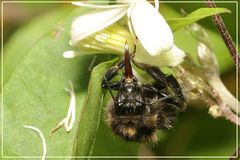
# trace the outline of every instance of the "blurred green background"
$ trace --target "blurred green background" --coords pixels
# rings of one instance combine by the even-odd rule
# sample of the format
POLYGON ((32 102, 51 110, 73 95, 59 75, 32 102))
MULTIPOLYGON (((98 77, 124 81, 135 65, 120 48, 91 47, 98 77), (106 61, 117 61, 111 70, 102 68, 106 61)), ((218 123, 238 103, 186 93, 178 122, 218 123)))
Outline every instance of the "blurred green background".
MULTIPOLYGON (((179 116, 177 123, 172 130, 160 132, 161 141, 157 144, 151 145, 140 145, 124 142, 113 135, 110 130, 105 124, 102 116, 100 124, 100 128, 97 134, 96 142, 93 151, 93 155, 99 156, 104 155, 104 156, 113 155, 117 156, 132 155, 155 155, 178 156, 182 155, 187 156, 229 156, 233 154, 236 146, 236 126, 223 118, 219 118, 215 119, 209 115, 207 107, 199 103, 193 106, 188 106, 187 110, 179 116)), ((56 23, 56 19, 60 19, 73 9, 71 5, 62 3, 58 4, 46 3, 36 3, 32 4, 26 3, 3 3, 3 32, 4 56, 4 85, 7 84, 9 78, 17 65, 25 55, 23 51, 18 53, 18 50, 29 50, 34 43, 43 36, 48 28, 54 28, 56 23), (65 10, 60 14, 55 14, 60 10, 65 10), (26 36, 22 39, 22 35, 26 36)), ((235 96, 238 89, 236 83, 236 71, 232 60, 214 26, 210 17, 198 22, 207 29, 213 44, 215 48, 219 48, 217 55, 220 65, 221 73, 221 77, 224 83, 231 93, 235 96), (220 52, 225 47, 224 53, 220 52)), ((160 12, 167 18, 181 17, 180 8, 184 9, 188 13, 205 6, 204 4, 194 3, 195 4, 183 3, 160 3, 160 12)), ((236 19, 236 3, 215 3, 219 7, 224 7, 230 9, 232 14, 222 14, 223 19, 234 41, 238 36, 236 30, 238 26, 236 19)), ((195 53, 196 42, 188 35, 183 28, 175 33, 175 41, 178 46, 184 50, 194 55, 195 53)), ((65 42, 67 46, 68 41, 65 42)), ((79 68, 74 69, 79 70, 79 68)))

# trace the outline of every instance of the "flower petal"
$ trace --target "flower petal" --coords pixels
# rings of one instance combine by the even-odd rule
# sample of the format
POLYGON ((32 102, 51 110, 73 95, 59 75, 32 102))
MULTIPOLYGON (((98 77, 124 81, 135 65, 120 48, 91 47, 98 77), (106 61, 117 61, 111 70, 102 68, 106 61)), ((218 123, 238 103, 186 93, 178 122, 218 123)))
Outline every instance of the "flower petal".
POLYGON ((116 8, 96 10, 80 16, 74 20, 71 30, 71 42, 69 42, 73 45, 76 45, 79 41, 92 34, 112 24, 117 21, 125 15, 128 7, 123 7, 119 8, 116 8))
POLYGON ((158 12, 159 9, 159 0, 154 0, 155 4, 155 7, 158 12))
POLYGON ((140 43, 137 43, 137 52, 135 55, 134 59, 136 62, 143 63, 158 67, 169 66, 175 66, 181 63, 183 60, 185 56, 185 53, 180 49, 177 46, 173 45, 172 49, 164 53, 159 54, 154 56, 149 56, 149 54, 148 53, 140 43))
POLYGON ((116 8, 128 6, 128 4, 121 4, 109 5, 105 5, 91 4, 83 2, 72 2, 72 4, 77 6, 90 8, 99 9, 115 8, 116 8))
POLYGON ((134 30, 139 40, 147 51, 148 51, 150 55, 154 56, 162 53, 167 51, 171 49, 173 45, 173 37, 172 32, 170 28, 163 17, 162 16, 150 3, 140 1, 142 2, 136 2, 132 9, 131 15, 131 19, 133 27, 134 30))
POLYGON ((76 54, 76 52, 75 52, 71 50, 72 51, 66 51, 63 53, 63 57, 66 58, 74 58, 76 54))

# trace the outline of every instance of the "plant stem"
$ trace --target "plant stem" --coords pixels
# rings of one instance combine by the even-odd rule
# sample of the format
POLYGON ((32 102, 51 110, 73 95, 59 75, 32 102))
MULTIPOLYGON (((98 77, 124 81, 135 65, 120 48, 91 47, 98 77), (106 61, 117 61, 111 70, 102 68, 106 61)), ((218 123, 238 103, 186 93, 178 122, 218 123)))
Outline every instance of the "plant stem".
MULTIPOLYGON (((218 31, 225 43, 228 49, 230 54, 234 60, 237 67, 238 67, 238 71, 240 72, 240 59, 239 54, 238 54, 234 43, 224 23, 220 15, 218 14, 212 16, 213 21, 218 31)), ((210 8, 216 8, 216 6, 214 2, 214 0, 205 0, 205 4, 210 8)))

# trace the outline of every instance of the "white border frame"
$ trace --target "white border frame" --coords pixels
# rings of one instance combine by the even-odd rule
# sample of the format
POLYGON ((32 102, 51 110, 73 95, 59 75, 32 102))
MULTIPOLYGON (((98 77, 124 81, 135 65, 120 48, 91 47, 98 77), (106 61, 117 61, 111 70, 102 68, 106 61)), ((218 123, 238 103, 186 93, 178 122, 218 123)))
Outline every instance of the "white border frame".
MULTIPOLYGON (((2 45, 1 52, 1 89, 2 87, 1 94, 1 136, 1 158, 14 158, 18 159, 25 158, 42 158, 42 156, 4 156, 3 153, 3 29, 4 31, 3 24, 3 7, 5 3, 51 3, 55 4, 64 3, 70 3, 73 1, 2 1, 1 4, 1 47, 2 45)), ((229 155, 230 156, 46 156, 46 158, 201 158, 203 159, 208 158, 212 159, 219 158, 237 158, 237 156, 233 156, 229 155)), ((236 5, 236 38, 235 36, 237 53, 238 53, 238 1, 213 1, 217 4, 218 3, 226 3, 224 4, 232 3, 230 4, 235 3, 236 5)), ((180 1, 159 1, 159 3, 203 3, 203 1, 182 1, 178 0, 180 1)), ((236 123, 236 155, 238 155, 238 144, 239 146, 238 139, 238 127, 236 123)), ((238 97, 238 69, 236 65, 236 97, 238 97)), ((237 108, 237 113, 238 111, 238 106, 237 108)), ((235 105, 238 105, 238 101, 237 104, 235 105)))

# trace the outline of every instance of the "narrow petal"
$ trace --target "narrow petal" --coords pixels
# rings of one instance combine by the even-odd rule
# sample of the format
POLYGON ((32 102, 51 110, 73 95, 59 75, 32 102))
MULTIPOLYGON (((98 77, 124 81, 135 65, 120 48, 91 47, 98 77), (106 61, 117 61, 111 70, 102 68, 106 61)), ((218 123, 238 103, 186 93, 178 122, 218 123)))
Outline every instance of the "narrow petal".
POLYGON ((108 5, 103 5, 93 4, 82 2, 72 2, 72 4, 77 6, 91 8, 98 9, 102 9, 115 8, 124 7, 128 5, 129 4, 122 4, 108 5))
POLYGON ((47 147, 45 138, 43 134, 40 129, 37 128, 33 126, 28 125, 24 125, 23 127, 29 129, 30 129, 38 133, 41 139, 42 143, 43 152, 42 157, 41 159, 44 160, 46 159, 47 147))
POLYGON ((71 98, 70 101, 68 112, 66 117, 62 119, 54 129, 52 129, 51 134, 52 134, 62 127, 64 126, 65 130, 68 132, 70 132, 72 130, 74 122, 75 122, 76 106, 76 96, 74 91, 72 82, 70 81, 69 80, 70 88, 65 88, 66 91, 69 92, 71 98))
POLYGON ((175 66, 181 63, 183 60, 185 56, 185 53, 180 49, 177 46, 173 45, 172 49, 167 52, 163 53, 153 56, 149 56, 149 54, 148 53, 140 43, 138 43, 137 46, 137 52, 135 56, 134 60, 138 62, 147 64, 158 67, 169 66, 175 66))
POLYGON ((159 0, 154 0, 155 4, 155 7, 158 12, 159 9, 159 0))
POLYGON ((100 10, 96 10, 80 16, 73 21, 71 32, 71 43, 74 45, 81 40, 90 35, 112 24, 117 21, 125 15, 128 7, 120 7, 122 8, 117 8, 100 10))
POLYGON ((66 118, 64 125, 65 128, 67 132, 71 131, 72 128, 75 121, 76 107, 76 96, 74 91, 72 82, 70 81, 69 80, 70 88, 65 88, 66 91, 69 92, 71 98, 70 101, 69 108, 66 118))
POLYGON ((63 57, 66 58, 74 58, 76 54, 76 52, 72 51, 66 51, 63 53, 63 57))
POLYGON ((131 3, 129 7, 127 12, 127 16, 128 20, 127 21, 129 30, 133 37, 136 37, 135 33, 134 33, 132 24, 131 20, 131 16, 132 10, 135 5, 135 3, 131 3))
POLYGON ((147 51, 148 51, 150 55, 154 56, 162 53, 167 51, 171 49, 173 45, 173 37, 172 32, 170 28, 163 17, 162 16, 151 4, 147 2, 142 1, 140 2, 136 2, 133 8, 132 7, 131 18, 132 24, 135 32, 139 40, 147 51))

